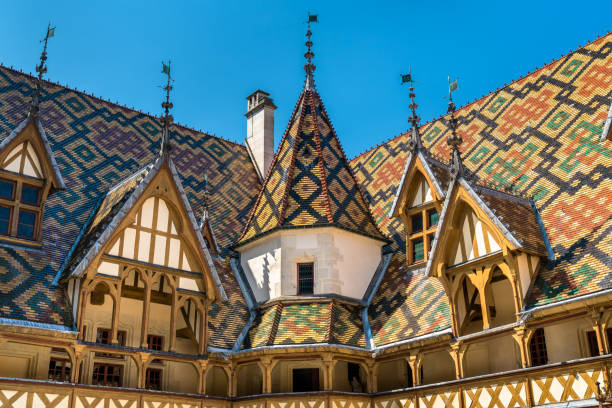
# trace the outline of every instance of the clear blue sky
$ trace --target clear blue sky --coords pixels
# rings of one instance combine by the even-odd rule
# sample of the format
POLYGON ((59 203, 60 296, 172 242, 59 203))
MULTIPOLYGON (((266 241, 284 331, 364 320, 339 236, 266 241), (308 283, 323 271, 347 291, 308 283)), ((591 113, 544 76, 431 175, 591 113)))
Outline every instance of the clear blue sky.
POLYGON ((612 26, 612 1, 480 1, 476 2, 408 1, 387 2, 333 1, 155 1, 81 1, 77 2, 20 0, 2 3, 3 22, 0 26, 0 63, 29 72, 33 70, 40 52, 39 40, 43 35, 49 20, 58 28, 49 46, 48 79, 157 115, 161 112, 161 59, 172 58, 175 81, 174 116, 176 121, 241 143, 246 135, 245 112, 247 95, 258 88, 268 91, 278 107, 276 114, 276 139, 278 144, 303 84, 305 18, 308 10, 319 15, 320 22, 313 31, 317 86, 349 158, 406 130, 408 113, 408 88, 400 86, 400 75, 411 66, 417 83, 417 101, 423 122, 444 114, 446 105, 447 74, 459 78, 458 104, 463 105, 606 33, 612 26))

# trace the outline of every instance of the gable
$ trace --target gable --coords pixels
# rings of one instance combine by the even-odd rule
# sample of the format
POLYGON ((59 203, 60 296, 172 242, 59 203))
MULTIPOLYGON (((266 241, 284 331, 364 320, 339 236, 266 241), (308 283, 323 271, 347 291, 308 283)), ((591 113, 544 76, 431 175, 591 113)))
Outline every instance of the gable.
POLYGON ((45 134, 39 121, 28 116, 0 145, 0 169, 10 172, 38 179, 48 179, 53 187, 57 189, 66 187, 61 175, 54 156, 49 145, 45 134))
POLYGON ((491 230, 486 221, 481 220, 469 205, 463 203, 461 207, 457 212, 452 226, 456 233, 454 242, 450 243, 450 248, 445 257, 447 265, 452 266, 499 251, 501 248, 499 241, 491 230))
MULTIPOLYGON (((390 212, 390 217, 398 217, 402 211, 408 208, 416 207, 432 201, 441 201, 444 197, 444 193, 438 179, 424 156, 419 150, 416 154, 411 154, 405 166, 404 173, 401 180, 392 206, 390 212)), ((437 169, 439 174, 445 170, 437 169)))
POLYGON ((40 179, 43 179, 43 172, 38 155, 35 151, 30 141, 25 141, 12 149, 6 156, 1 165, 1 169, 40 179))
POLYGON ((138 181, 140 176, 126 180, 109 193, 106 201, 116 202, 112 194, 136 183, 134 187, 129 188, 126 196, 114 205, 111 211, 102 203, 96 212, 108 214, 100 220, 95 216, 91 218, 98 223, 92 223, 87 234, 95 237, 95 242, 83 242, 85 255, 76 261, 77 265, 71 271, 72 275, 99 273, 118 276, 121 264, 133 262, 148 268, 159 267, 177 271, 179 278, 179 288, 206 292, 211 299, 216 295, 225 296, 208 250, 188 203, 171 160, 159 158, 142 180, 138 181), (103 228, 95 233, 95 228, 103 228))
POLYGON ((172 204, 168 203, 163 197, 153 196, 146 199, 136 214, 133 223, 121 231, 115 239, 107 253, 111 255, 181 270, 192 271, 193 255, 188 243, 182 238, 180 233, 183 229, 172 204))

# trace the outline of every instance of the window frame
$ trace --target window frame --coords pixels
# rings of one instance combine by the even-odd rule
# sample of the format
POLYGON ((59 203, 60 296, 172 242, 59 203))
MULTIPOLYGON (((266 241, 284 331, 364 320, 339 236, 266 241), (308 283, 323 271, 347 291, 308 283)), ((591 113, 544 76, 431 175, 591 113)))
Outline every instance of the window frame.
POLYGON ((19 240, 19 241, 36 242, 40 241, 42 226, 42 219, 45 200, 49 191, 49 183, 44 180, 34 178, 20 174, 10 172, 0 168, 0 180, 12 183, 14 184, 12 199, 4 198, 0 197, 0 206, 5 207, 10 209, 9 230, 7 234, 0 232, 0 237, 19 240), (19 219, 22 210, 33 213, 35 217, 33 229, 33 237, 22 236, 18 234, 19 219), (38 204, 34 205, 22 202, 23 190, 24 186, 38 189, 38 204))
POLYGON ((531 361, 531 367, 547 365, 549 360, 546 343, 546 340, 544 328, 540 327, 535 330, 531 337, 529 341, 529 350, 531 361))
POLYGON ((152 368, 148 367, 146 370, 145 375, 145 389, 152 390, 156 390, 161 391, 163 387, 163 370, 160 368, 152 368), (153 387, 149 386, 151 385, 150 381, 151 373, 153 373, 154 372, 159 374, 159 381, 158 388, 153 387))
POLYGON ((408 264, 414 265, 423 263, 428 260, 436 230, 439 224, 439 217, 441 209, 439 203, 435 200, 410 208, 406 208, 405 213, 406 220, 405 224, 406 228, 406 253, 408 264), (414 248, 414 243, 420 239, 423 241, 423 259, 414 260, 415 253, 414 248), (420 231, 412 232, 413 217, 421 215, 422 228, 420 231), (429 225, 429 215, 433 209, 438 213, 438 222, 433 225, 429 225))
POLYGON ((123 379, 124 369, 123 365, 104 363, 106 362, 94 362, 92 370, 92 380, 91 378, 92 385, 110 386, 119 387, 123 387, 123 379), (107 380, 109 376, 107 370, 110 367, 119 369, 118 378, 119 378, 118 385, 109 384, 107 380), (104 379, 104 383, 95 382, 96 377, 95 374, 96 368, 100 369, 101 367, 105 367, 105 371, 103 375, 104 379))
POLYGON ((303 296, 314 295, 314 289, 315 265, 314 261, 310 262, 301 262, 297 263, 297 295, 303 296), (310 292, 303 292, 300 285, 301 281, 306 279, 301 278, 300 273, 300 268, 303 266, 311 266, 312 274, 311 279, 310 277, 312 287, 312 291, 310 292))
POLYGON ((72 370, 72 364, 70 360, 65 358, 50 357, 47 377, 49 381, 66 382, 70 382, 71 378, 72 370), (60 379, 55 379, 55 375, 51 379, 51 364, 52 362, 56 363, 54 370, 54 375, 57 371, 57 362, 58 363, 62 363, 60 373, 60 379))

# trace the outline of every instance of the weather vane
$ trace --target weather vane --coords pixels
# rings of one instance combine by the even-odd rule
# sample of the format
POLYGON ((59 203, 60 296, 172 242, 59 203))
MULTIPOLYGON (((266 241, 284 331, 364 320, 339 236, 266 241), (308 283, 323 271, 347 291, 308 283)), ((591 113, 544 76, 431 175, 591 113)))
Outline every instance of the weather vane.
POLYGON ((448 79, 449 87, 449 104, 447 112, 451 114, 448 124, 451 130, 451 134, 447 140, 447 144, 452 148, 451 157, 451 172, 455 178, 462 173, 462 165, 459 147, 462 143, 462 138, 457 132, 458 121, 455 115, 456 108, 451 94, 458 89, 458 80, 451 81, 449 75, 448 79))
POLYGON ((408 121, 412 124, 412 129, 411 138, 409 144, 410 149, 413 151, 416 149, 421 147, 421 140, 419 132, 419 123, 420 119, 416 113, 416 109, 418 106, 415 101, 414 84, 410 68, 408 74, 401 74, 402 84, 406 83, 410 83, 409 91, 410 91, 409 95, 411 102, 409 105, 412 114, 408 121))
POLYGON ((44 42, 43 50, 40 57, 40 63, 35 68, 38 74, 35 83, 35 89, 33 95, 30 109, 30 113, 34 116, 38 115, 40 101, 42 90, 42 82, 43 74, 47 72, 46 62, 47 58, 47 51, 48 39, 54 36, 55 27, 51 27, 49 22, 47 29, 45 37, 39 42, 44 42))
POLYGON ((171 77, 171 62, 169 59, 167 64, 162 61, 162 73, 167 75, 167 82, 165 87, 162 88, 166 91, 166 99, 161 105, 164 110, 164 116, 162 120, 164 128, 163 127, 162 141, 161 152, 162 156, 169 156, 171 148, 169 137, 169 127, 173 120, 173 119, 169 112, 173 105, 170 101, 170 93, 173 88, 171 84, 173 81, 171 77))
POLYGON ((307 16, 307 30, 306 34, 307 40, 305 44, 307 46, 307 50, 304 55, 307 61, 304 67, 306 74, 306 89, 314 88, 314 81, 313 74, 316 68, 316 67, 312 62, 312 58, 314 57, 314 53, 312 51, 312 46, 313 44, 311 40, 312 34, 311 27, 311 23, 318 23, 318 15, 314 14, 310 14, 310 11, 307 16))

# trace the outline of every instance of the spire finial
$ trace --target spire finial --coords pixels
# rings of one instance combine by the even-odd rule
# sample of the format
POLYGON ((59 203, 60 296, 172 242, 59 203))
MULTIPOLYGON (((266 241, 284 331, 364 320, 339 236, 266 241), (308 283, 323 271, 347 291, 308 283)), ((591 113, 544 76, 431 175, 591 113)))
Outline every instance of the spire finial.
POLYGON ((448 124, 451 130, 451 134, 447 140, 447 144, 452 148, 451 157, 451 174, 456 177, 462 174, 462 162, 459 147, 462 143, 462 137, 456 132, 458 124, 458 120, 455 116, 456 107, 452 98, 452 93, 458 89, 457 79, 451 82, 449 75, 448 79, 449 85, 449 103, 447 113, 450 113, 450 118, 448 124))
POLYGON ((39 42, 44 42, 43 49, 40 58, 40 63, 35 68, 38 74, 35 81, 35 89, 32 98, 30 110, 30 114, 33 116, 37 116, 39 111, 39 107, 42 89, 42 82, 43 74, 47 72, 46 62, 47 58, 47 51, 48 39, 54 36, 55 27, 51 27, 49 22, 47 29, 45 37, 39 42))
POLYGON ((312 51, 312 46, 313 44, 311 40, 312 34, 310 27, 311 23, 318 23, 318 15, 308 13, 307 20, 307 30, 306 34, 307 40, 305 44, 307 46, 307 50, 304 55, 307 61, 304 67, 306 74, 306 78, 305 89, 314 89, 314 81, 313 74, 316 68, 316 67, 312 62, 312 58, 314 57, 314 53, 312 51))
POLYGON ((414 84, 410 67, 409 73, 401 75, 403 84, 408 82, 410 84, 409 91, 410 91, 409 95, 411 102, 408 107, 411 109, 411 117, 409 117, 409 121, 412 125, 412 130, 411 137, 409 143, 409 148, 414 152, 422 147, 421 139, 419 131, 419 123, 420 119, 416 113, 416 109, 418 106, 415 101, 414 84))
POLYGON ((169 136, 169 127, 173 120, 173 116, 169 113, 173 105, 170 101, 170 92, 173 88, 171 84, 172 82, 170 67, 172 62, 169 59, 167 64, 162 61, 162 73, 167 75, 167 85, 163 88, 166 92, 166 99, 161 105, 164 110, 164 117, 162 118, 163 130, 162 137, 162 141, 160 153, 162 157, 167 158, 169 157, 171 150, 171 146, 169 136))

